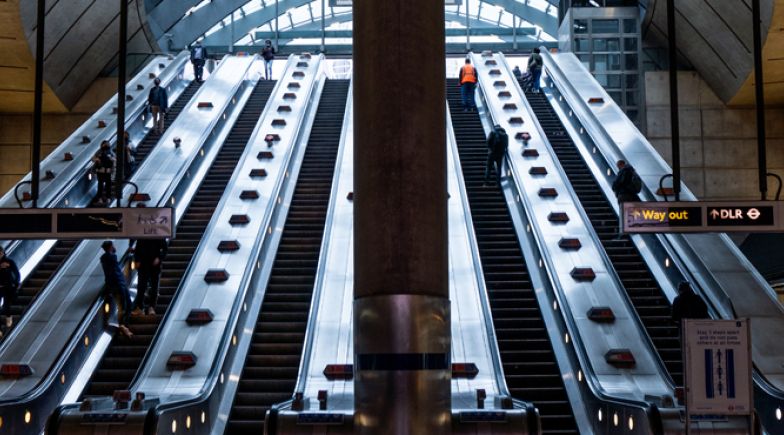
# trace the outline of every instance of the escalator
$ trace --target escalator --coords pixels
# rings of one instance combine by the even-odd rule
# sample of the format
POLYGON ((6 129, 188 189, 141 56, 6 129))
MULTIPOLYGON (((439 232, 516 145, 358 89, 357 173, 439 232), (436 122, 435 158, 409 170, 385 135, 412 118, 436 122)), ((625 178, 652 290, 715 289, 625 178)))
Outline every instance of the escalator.
MULTIPOLYGON (((36 297, 67 259, 80 240, 58 240, 28 277, 22 284, 18 295, 11 308, 12 317, 14 326, 36 297)), ((176 101, 170 106, 169 113, 165 121, 165 129, 169 128, 202 85, 194 81, 189 84, 178 97, 176 101)), ((135 168, 139 167, 158 142, 161 136, 151 130, 137 148, 135 155, 136 163, 135 168)), ((3 334, 3 338, 8 335, 10 329, 3 334)))
POLYGON ((131 338, 116 334, 97 369, 84 390, 83 396, 111 396, 115 390, 127 389, 139 367, 165 314, 208 225, 252 134, 260 116, 275 85, 275 81, 259 81, 252 93, 185 212, 177 226, 175 239, 171 241, 167 257, 163 260, 158 302, 155 308, 157 314, 131 317, 128 326, 134 334, 131 338))
POLYGON ((683 371, 678 326, 671 320, 669 302, 650 271, 636 247, 627 235, 617 238, 619 222, 617 216, 560 120, 543 93, 527 93, 526 96, 585 211, 593 226, 646 330, 673 380, 676 385, 683 385, 683 371))
POLYGON ((546 434, 578 434, 572 410, 526 266, 516 233, 504 195, 495 183, 495 178, 488 184, 483 183, 487 155, 486 138, 479 115, 475 112, 463 112, 457 79, 447 79, 447 96, 476 236, 501 359, 507 384, 513 397, 534 404, 540 412, 542 431, 546 434))
POLYGON ((327 80, 323 89, 293 196, 265 294, 228 422, 226 434, 255 434, 264 432, 264 420, 266 412, 272 405, 290 399, 295 389, 306 329, 330 196, 334 169, 340 141, 349 86, 349 80, 327 80))

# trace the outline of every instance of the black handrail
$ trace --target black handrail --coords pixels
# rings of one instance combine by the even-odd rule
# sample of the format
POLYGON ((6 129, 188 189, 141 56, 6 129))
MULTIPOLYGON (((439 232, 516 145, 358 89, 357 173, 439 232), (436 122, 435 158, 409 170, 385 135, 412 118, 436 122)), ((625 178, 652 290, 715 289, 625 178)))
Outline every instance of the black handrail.
POLYGON ((19 208, 25 208, 23 204, 23 199, 20 199, 18 192, 19 187, 26 184, 32 184, 32 182, 28 180, 29 181, 23 181, 17 184, 14 189, 14 195, 17 202, 19 206, 19 208))
POLYGON ((775 198, 776 201, 779 201, 782 190, 782 177, 774 173, 766 173, 767 177, 771 177, 775 178, 778 182, 778 187, 775 198))
POLYGON ((665 188, 664 189, 663 183, 665 179, 674 177, 673 176, 673 174, 665 174, 660 178, 659 183, 659 191, 664 198, 665 201, 668 201, 668 199, 665 188))
MULTIPOLYGON (((129 197, 128 202, 126 207, 130 208, 132 203, 135 195, 138 194, 139 190, 138 185, 135 183, 127 180, 123 182, 123 186, 128 185, 129 185, 133 186, 134 190, 134 192, 129 195, 129 197)), ((121 201, 118 201, 118 206, 122 207, 121 201)))

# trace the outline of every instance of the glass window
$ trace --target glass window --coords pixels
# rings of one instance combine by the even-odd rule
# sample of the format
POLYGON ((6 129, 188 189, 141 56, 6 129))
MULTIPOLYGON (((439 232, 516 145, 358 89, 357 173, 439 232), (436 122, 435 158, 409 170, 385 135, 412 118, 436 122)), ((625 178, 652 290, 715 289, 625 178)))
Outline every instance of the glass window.
POLYGON ((621 88, 621 76, 616 74, 594 74, 596 79, 604 88, 608 89, 621 88))
POLYGON ((594 71, 603 72, 608 70, 608 54, 594 54, 594 71))
POLYGON ((617 19, 593 19, 592 22, 592 31, 594 34, 607 33, 619 33, 619 24, 617 19))
POLYGON ((588 33, 588 24, 587 20, 583 19, 575 19, 574 22, 574 33, 577 34, 584 34, 588 33))
POLYGON ((637 51, 637 38, 625 38, 624 41, 624 49, 627 51, 637 51))
POLYGON ((625 57, 625 69, 628 70, 637 70, 638 68, 638 56, 635 54, 626 54, 625 57))
POLYGON ((639 33, 637 29, 637 20, 635 19, 624 19, 624 25, 623 23, 624 29, 624 33, 639 33))
POLYGON ((621 55, 619 54, 609 54, 608 57, 608 70, 612 70, 614 71, 621 70, 621 55))
POLYGON ((618 91, 607 91, 610 96, 618 105, 623 106, 622 97, 622 92, 618 91))
POLYGON ((626 80, 625 87, 628 89, 634 89, 638 87, 639 79, 639 75, 637 74, 626 74, 625 77, 625 82, 626 80))
POLYGON ((637 91, 633 91, 629 92, 626 92, 626 105, 629 106, 637 106, 638 104, 638 95, 637 91))
POLYGON ((574 51, 577 52, 590 52, 589 39, 580 38, 576 38, 575 41, 575 47, 574 51))
POLYGON ((619 38, 609 38, 607 39, 599 38, 593 40, 593 51, 611 51, 615 52, 619 51, 619 38))

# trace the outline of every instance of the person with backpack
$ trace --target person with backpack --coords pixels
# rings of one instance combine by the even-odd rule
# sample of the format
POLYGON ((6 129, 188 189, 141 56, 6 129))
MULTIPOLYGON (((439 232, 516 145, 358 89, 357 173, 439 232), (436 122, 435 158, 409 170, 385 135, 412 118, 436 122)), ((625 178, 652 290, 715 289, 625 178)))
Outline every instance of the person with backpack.
POLYGON ((106 205, 111 195, 112 175, 116 160, 112 152, 109 140, 104 140, 101 144, 99 150, 93 158, 98 184, 97 203, 100 205, 106 205))
POLYGON ((4 247, 0 246, 0 295, 2 306, 0 312, 4 317, 3 330, 0 334, 0 338, 12 326, 13 322, 11 315, 11 307, 16 297, 20 283, 20 273, 16 264, 12 259, 5 255, 4 247))
POLYGON ((531 84, 532 92, 536 93, 540 92, 540 80, 542 69, 543 64, 543 60, 539 48, 534 48, 532 53, 528 60, 528 65, 527 67, 528 71, 531 75, 531 84))
POLYGON ((639 200, 638 195, 642 189, 642 181, 635 169, 624 160, 618 160, 616 164, 619 171, 612 185, 612 189, 615 194, 619 204, 619 226, 617 238, 621 238, 622 234, 623 220, 623 207, 624 202, 635 201, 639 200))
POLYGON ((154 87, 151 88, 148 97, 148 101, 153 119, 153 130, 159 134, 163 134, 164 128, 164 120, 165 116, 168 111, 168 95, 166 89, 160 86, 161 81, 158 77, 154 81, 154 87))
POLYGON ((206 62, 207 56, 207 52, 206 48, 202 46, 200 41, 197 41, 194 46, 190 50, 190 59, 192 63, 194 72, 195 80, 199 83, 203 82, 203 72, 204 66, 206 62))
POLYGON ((476 69, 472 66, 470 58, 466 58, 464 66, 461 69, 459 73, 459 83, 461 90, 461 94, 464 111, 476 111, 475 96, 475 90, 478 78, 476 69))
POLYGON ((681 281, 678 287, 678 294, 673 301, 671 315, 672 320, 680 326, 682 319, 706 319, 710 318, 708 311, 707 305, 703 299, 695 293, 687 281, 681 281))
POLYGON ((272 80, 272 69, 275 52, 275 49, 272 45, 271 40, 266 40, 264 48, 262 50, 261 54, 264 60, 265 66, 265 80, 272 80))
POLYGON ((489 135, 487 140, 488 154, 485 173, 485 186, 490 175, 490 171, 495 167, 496 180, 499 187, 501 186, 502 168, 505 155, 508 148, 508 136, 505 130, 499 125, 495 125, 493 129, 489 135))

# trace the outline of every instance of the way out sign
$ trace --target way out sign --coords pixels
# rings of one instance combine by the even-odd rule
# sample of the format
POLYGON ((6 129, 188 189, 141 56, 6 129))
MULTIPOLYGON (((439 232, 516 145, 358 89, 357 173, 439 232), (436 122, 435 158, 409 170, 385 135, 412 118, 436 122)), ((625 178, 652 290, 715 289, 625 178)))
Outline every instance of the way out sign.
POLYGON ((748 318, 738 320, 685 320, 684 325, 684 348, 686 375, 686 390, 687 412, 691 415, 750 415, 753 409, 752 370, 750 348, 750 331, 748 318))

